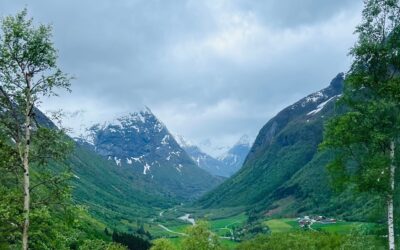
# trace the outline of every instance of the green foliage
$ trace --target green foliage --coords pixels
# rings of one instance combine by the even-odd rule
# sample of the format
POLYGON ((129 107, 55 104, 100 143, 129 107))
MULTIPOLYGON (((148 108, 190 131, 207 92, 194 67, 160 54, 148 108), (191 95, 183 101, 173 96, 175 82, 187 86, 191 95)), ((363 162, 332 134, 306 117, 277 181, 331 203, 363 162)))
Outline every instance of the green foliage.
POLYGON ((80 245, 79 250, 127 250, 127 248, 119 244, 113 243, 109 243, 99 240, 85 240, 81 246, 80 245))
POLYGON ((350 53, 354 59, 352 66, 346 78, 345 89, 341 102, 347 107, 347 112, 336 117, 327 124, 322 149, 333 149, 335 153, 335 159, 327 166, 334 182, 339 189, 349 183, 355 183, 360 191, 375 192, 383 197, 392 192, 390 185, 390 172, 389 167, 392 162, 389 154, 391 142, 396 142, 400 134, 400 119, 398 115, 400 111, 400 78, 398 74, 400 67, 400 42, 399 33, 400 29, 399 22, 400 18, 398 0, 381 0, 377 1, 367 1, 363 13, 363 22, 357 27, 356 32, 359 36, 357 44, 352 48, 350 53))
POLYGON ((39 165, 48 165, 52 161, 64 161, 69 155, 73 151, 74 145, 73 141, 68 138, 65 133, 62 129, 54 129, 43 127, 39 127, 34 133, 32 140, 31 155, 31 161, 39 165))
MULTIPOLYGON (((57 53, 51 41, 51 27, 43 25, 34 26, 32 20, 27 18, 27 11, 25 10, 16 15, 4 18, 1 23, 0 44, 0 197, 0 248, 14 249, 21 248, 21 232, 26 218, 30 218, 29 243, 29 248, 36 249, 76 249, 86 239, 92 239, 99 238, 98 243, 106 237, 94 229, 95 224, 84 209, 75 205, 72 201, 70 179, 72 175, 69 168, 64 163, 68 155, 73 149, 74 143, 64 134, 64 130, 58 128, 50 121, 43 122, 44 115, 37 109, 41 97, 56 95, 55 90, 61 88, 69 90, 69 77, 59 70, 56 63, 57 53), (27 187, 31 196, 30 205, 30 213, 22 209, 24 197, 21 186, 27 187), (30 180, 30 186, 21 180, 23 175, 30 180)), ((108 249, 122 249, 120 248, 104 248, 108 249)))
POLYGON ((346 76, 345 89, 342 99, 342 104, 346 105, 347 111, 331 120, 327 125, 322 148, 335 150, 335 159, 330 163, 328 168, 338 188, 346 186, 348 182, 355 183, 360 191, 376 192, 384 197, 392 191, 390 187, 390 172, 389 168, 391 161, 389 153, 391 142, 397 142, 400 131, 400 119, 399 115, 400 107, 400 78, 398 73, 400 69, 400 57, 399 53, 400 47, 400 8, 397 0, 379 0, 375 1, 366 1, 363 13, 363 22, 355 29, 360 38, 350 52, 354 60, 350 70, 346 76))
POLYGON ((64 88, 69 89, 70 85, 68 77, 57 68, 57 52, 51 40, 51 32, 52 30, 50 26, 42 25, 35 27, 32 20, 27 18, 27 11, 26 9, 14 16, 8 16, 3 19, 2 24, 2 32, 0 35, 0 80, 3 91, 10 96, 18 107, 26 107, 26 105, 32 105, 25 102, 27 95, 31 95, 34 104, 40 96, 48 96, 55 95, 54 89, 59 88, 64 88), (22 83, 28 79, 26 77, 34 78, 35 81, 30 92, 26 92, 22 83))
POLYGON ((399 73, 400 69, 400 8, 398 0, 370 0, 365 2, 362 23, 357 27, 356 32, 359 36, 356 44, 349 53, 353 56, 353 62, 351 68, 346 77, 345 90, 341 102, 346 105, 347 112, 336 117, 327 125, 324 140, 322 147, 334 151, 335 159, 329 164, 328 168, 336 186, 343 187, 348 183, 355 184, 359 191, 374 193, 387 201, 387 215, 389 248, 395 249, 395 234, 393 228, 393 197, 396 190, 396 167, 399 163, 397 155, 399 151, 397 146, 400 133, 400 77, 399 73))
POLYGON ((400 57, 399 53, 400 43, 400 8, 398 0, 370 0, 365 2, 365 6, 363 12, 363 21, 356 29, 356 33, 359 37, 357 42, 350 52, 354 59, 348 78, 347 84, 349 88, 357 90, 363 87, 365 88, 369 98, 379 98, 398 103, 400 99, 400 82, 398 72, 400 65, 400 57))
MULTIPOLYGON (((173 199, 164 196, 152 188, 150 184, 146 182, 133 172, 128 169, 123 168, 116 168, 112 162, 108 161, 91 150, 83 146, 76 145, 75 150, 65 162, 66 165, 71 166, 71 170, 74 174, 70 184, 74 186, 73 190, 73 198, 77 203, 85 205, 92 216, 107 225, 109 229, 121 231, 135 230, 140 226, 141 222, 146 222, 150 219, 158 215, 160 209, 164 209, 175 204, 173 199)), ((55 169, 62 169, 62 164, 54 164, 55 169)))
POLYGON ((182 250, 217 250, 224 249, 217 235, 213 234, 210 230, 209 224, 204 221, 200 221, 195 225, 186 229, 187 237, 183 239, 182 244, 182 250))
POLYGON ((359 101, 355 109, 335 118, 327 125, 323 147, 335 149, 336 157, 327 167, 338 185, 344 186, 349 181, 358 184, 358 188, 362 191, 373 191, 384 194, 389 191, 389 172, 388 168, 391 162, 388 154, 390 141, 393 136, 393 132, 397 130, 397 125, 400 121, 396 113, 396 108, 393 104, 389 104, 382 101, 370 101, 364 100, 362 106, 359 101))
POLYGON ((149 249, 152 250, 177 250, 177 248, 168 240, 164 238, 160 238, 162 239, 158 239, 153 242, 153 246, 149 249))
POLYGON ((112 235, 112 240, 125 246, 129 249, 134 250, 145 250, 150 249, 151 244, 147 238, 137 234, 132 234, 120 232, 116 232, 114 231, 112 235))
POLYGON ((255 249, 266 250, 286 250, 288 249, 297 250, 309 249, 307 250, 334 249, 362 250, 375 249, 384 249, 384 246, 380 240, 370 236, 360 235, 358 234, 346 235, 312 232, 297 232, 295 233, 278 233, 270 235, 261 235, 252 240, 241 243, 237 248, 239 250, 251 250, 255 249))
POLYGON ((18 241, 20 237, 20 229, 19 224, 22 219, 20 204, 22 201, 22 193, 16 183, 19 182, 21 170, 20 168, 18 154, 14 147, 9 142, 5 137, 5 136, 0 133, 0 246, 7 246, 12 243, 18 241))

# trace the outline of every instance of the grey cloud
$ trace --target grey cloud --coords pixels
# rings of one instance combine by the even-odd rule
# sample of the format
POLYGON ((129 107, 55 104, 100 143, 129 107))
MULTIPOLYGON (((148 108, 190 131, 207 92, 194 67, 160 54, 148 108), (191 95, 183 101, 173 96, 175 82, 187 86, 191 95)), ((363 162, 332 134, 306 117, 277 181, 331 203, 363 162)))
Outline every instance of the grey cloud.
POLYGON ((16 0, 0 2, 0 16, 13 14, 26 6, 36 22, 53 23, 55 44, 59 51, 59 62, 63 69, 76 77, 71 95, 62 94, 60 98, 46 101, 43 108, 63 108, 72 113, 78 110, 85 110, 78 117, 87 116, 86 121, 97 121, 111 118, 116 113, 133 111, 139 106, 148 105, 166 124, 172 131, 180 133, 197 142, 210 138, 222 144, 234 143, 235 138, 245 133, 255 136, 263 124, 280 109, 301 97, 325 86, 340 71, 346 71, 350 61, 346 56, 348 49, 354 42, 353 30, 360 16, 361 2, 352 0, 289 0, 247 1, 207 0, 203 1, 189 0, 172 0, 168 1, 154 0, 86 1, 16 0))
POLYGON ((360 5, 362 1, 352 0, 339 0, 335 1, 329 0, 277 0, 261 1, 263 0, 256 1, 236 0, 235 2, 240 9, 251 11, 257 13, 257 16, 268 24, 279 28, 286 27, 293 27, 312 24, 326 20, 337 14, 340 11, 351 9, 360 5))

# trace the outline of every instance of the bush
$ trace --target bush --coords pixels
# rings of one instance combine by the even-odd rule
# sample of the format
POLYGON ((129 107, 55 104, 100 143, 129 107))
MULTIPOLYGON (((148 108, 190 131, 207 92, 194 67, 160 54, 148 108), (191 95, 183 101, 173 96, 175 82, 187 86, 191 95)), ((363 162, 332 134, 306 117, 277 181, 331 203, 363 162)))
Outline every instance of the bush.
POLYGON ((168 240, 164 238, 160 238, 162 239, 158 239, 153 242, 153 245, 150 250, 177 250, 177 248, 168 240))
POLYGON ((182 250, 220 250, 224 249, 222 246, 218 236, 213 233, 209 230, 209 224, 203 221, 199 221, 195 226, 189 227, 186 231, 187 237, 183 240, 182 245, 182 250))
POLYGON ((108 243, 101 240, 87 240, 78 248, 81 250, 127 250, 127 248, 119 244, 115 243, 108 243))
POLYGON ((237 250, 251 250, 255 249, 262 250, 285 250, 289 249, 294 250, 301 250, 305 249, 310 250, 336 249, 351 250, 385 249, 385 244, 373 236, 358 235, 356 234, 344 235, 327 233, 311 232, 298 232, 294 233, 279 233, 259 236, 252 240, 241 243, 237 248, 237 250))

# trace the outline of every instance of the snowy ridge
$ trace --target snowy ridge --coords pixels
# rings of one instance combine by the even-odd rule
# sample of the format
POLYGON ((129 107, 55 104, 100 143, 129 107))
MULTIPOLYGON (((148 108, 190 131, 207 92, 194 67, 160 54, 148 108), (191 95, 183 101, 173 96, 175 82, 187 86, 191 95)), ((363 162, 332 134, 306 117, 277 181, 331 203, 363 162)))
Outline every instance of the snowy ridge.
POLYGON ((306 114, 309 115, 314 115, 321 111, 325 106, 328 103, 337 96, 334 96, 325 101, 319 104, 316 109, 313 110, 306 114))
MULTIPOLYGON (((146 175, 154 172, 155 168, 167 166, 171 167, 180 174, 187 160, 182 161, 187 155, 183 157, 184 151, 181 149, 174 136, 171 135, 165 125, 153 114, 149 108, 145 107, 143 110, 126 114, 102 124, 96 124, 88 129, 87 137, 80 141, 90 142, 94 150, 114 162, 116 166, 131 166, 135 169, 142 169, 141 174, 146 175)), ((175 137, 182 143, 184 137, 175 137)))
POLYGON ((185 148, 190 147, 195 145, 189 141, 183 136, 179 134, 175 134, 173 135, 177 143, 183 148, 185 148))

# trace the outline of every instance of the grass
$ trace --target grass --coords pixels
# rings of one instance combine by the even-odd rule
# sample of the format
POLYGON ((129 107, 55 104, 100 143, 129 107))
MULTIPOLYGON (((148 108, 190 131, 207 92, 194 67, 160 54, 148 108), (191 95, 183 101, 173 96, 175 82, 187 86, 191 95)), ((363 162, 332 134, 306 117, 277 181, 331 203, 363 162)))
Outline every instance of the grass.
POLYGON ((371 228, 375 227, 375 224, 371 223, 355 222, 336 222, 338 223, 330 224, 321 224, 319 223, 311 225, 313 229, 333 233, 337 233, 346 234, 351 232, 351 231, 362 227, 371 228))
MULTIPOLYGON (((315 223, 310 227, 315 230, 320 231, 332 233, 347 234, 354 230, 358 228, 366 228, 371 229, 377 226, 373 223, 357 222, 348 222, 340 221, 336 223, 323 224, 321 223, 315 223)), ((272 233, 284 233, 296 231, 301 229, 297 223, 296 219, 288 218, 284 218, 280 219, 274 219, 268 220, 264 222, 270 229, 272 233)))
POLYGON ((213 220, 210 221, 211 229, 212 230, 223 228, 233 228, 233 227, 242 225, 247 220, 247 216, 243 213, 232 217, 226 218, 217 219, 213 220))
POLYGON ((298 229, 297 223, 295 219, 272 219, 267 221, 264 223, 268 226, 272 233, 284 233, 294 231, 298 229))
POLYGON ((190 224, 182 224, 184 225, 173 226, 168 228, 171 229, 173 231, 181 233, 184 233, 185 229, 191 226, 190 224))

